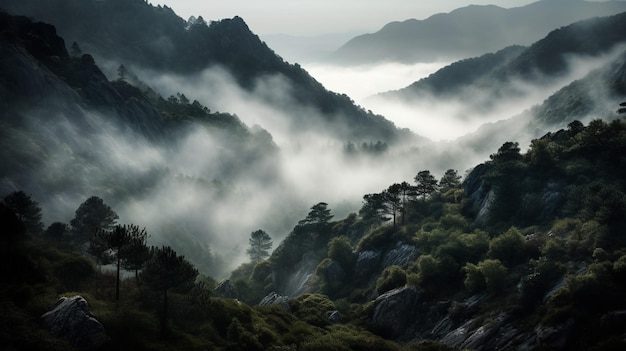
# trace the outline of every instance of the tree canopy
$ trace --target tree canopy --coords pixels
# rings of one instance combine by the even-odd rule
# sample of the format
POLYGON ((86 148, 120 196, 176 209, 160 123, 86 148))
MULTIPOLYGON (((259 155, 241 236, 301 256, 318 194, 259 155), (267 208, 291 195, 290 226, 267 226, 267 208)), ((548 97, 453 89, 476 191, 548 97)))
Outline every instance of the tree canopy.
POLYGON ((75 217, 69 222, 72 227, 73 234, 81 240, 87 241, 100 229, 109 230, 114 227, 119 217, 115 211, 110 206, 106 205, 102 199, 96 196, 92 196, 83 202, 75 212, 75 217))
POLYGON ((249 243, 249 248, 247 249, 247 253, 253 263, 255 263, 269 257, 269 251, 272 247, 273 243, 270 236, 265 231, 261 230, 257 230, 250 234, 249 243))

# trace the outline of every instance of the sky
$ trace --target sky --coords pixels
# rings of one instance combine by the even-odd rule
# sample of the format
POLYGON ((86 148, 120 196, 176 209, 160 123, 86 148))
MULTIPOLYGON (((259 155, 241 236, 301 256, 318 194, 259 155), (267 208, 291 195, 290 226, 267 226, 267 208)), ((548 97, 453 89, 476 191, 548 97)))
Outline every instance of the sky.
POLYGON ((249 0, 208 1, 204 0, 159 0, 151 3, 155 5, 168 5, 181 17, 186 19, 192 16, 201 16, 206 20, 217 20, 239 16, 243 18, 254 33, 258 35, 285 34, 304 36, 311 36, 334 33, 356 32, 361 34, 375 32, 389 22, 410 19, 424 19, 436 13, 449 12, 457 8, 473 4, 484 5, 491 4, 506 8, 522 6, 537 1, 535 0, 384 0, 267 0, 263 1, 249 0))

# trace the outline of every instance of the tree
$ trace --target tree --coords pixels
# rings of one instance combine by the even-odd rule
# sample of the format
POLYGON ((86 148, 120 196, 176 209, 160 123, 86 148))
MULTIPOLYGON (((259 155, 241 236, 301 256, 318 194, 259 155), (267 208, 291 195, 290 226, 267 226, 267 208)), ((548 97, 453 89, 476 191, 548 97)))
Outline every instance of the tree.
POLYGON ((76 58, 80 57, 83 53, 78 44, 75 40, 71 45, 70 50, 70 54, 71 56, 76 58))
POLYGON ((130 240, 128 244, 122 248, 122 252, 121 253, 122 259, 121 263, 123 268, 135 272, 136 281, 138 281, 138 272, 150 257, 150 251, 147 245, 147 234, 145 228, 140 230, 138 226, 129 226, 130 234, 130 240))
POLYGON ((520 152, 519 143, 517 142, 506 142, 498 149, 497 153, 490 155, 490 159, 496 162, 518 161, 522 159, 520 152))
POLYGON ((420 195, 425 202, 426 198, 437 190, 437 181, 435 177, 431 174, 429 170, 426 170, 418 172, 414 179, 417 185, 415 189, 418 196, 420 195))
POLYGON ((328 244, 328 252, 327 254, 329 258, 336 262, 347 272, 351 271, 356 261, 356 256, 353 252, 352 247, 349 240, 347 236, 339 236, 331 239, 328 244))
POLYGON ((398 214, 402 208, 402 196, 401 198, 402 186, 396 182, 395 184, 391 185, 387 190, 383 191, 383 196, 385 200, 386 208, 386 212, 392 216, 394 229, 396 226, 396 219, 398 214))
POLYGON ((620 114, 626 114, 626 102, 623 102, 621 103, 620 104, 621 107, 620 107, 617 112, 620 114))
POLYGON ((452 169, 448 169, 444 174, 439 182, 439 185, 442 192, 445 192, 454 188, 456 188, 460 186, 460 182, 461 176, 458 175, 456 170, 452 169))
POLYGON ((302 220, 297 224, 301 225, 314 224, 323 225, 327 225, 334 216, 331 213, 330 209, 327 208, 328 204, 324 202, 320 202, 312 207, 306 218, 302 220))
POLYGON ((17 191, 5 196, 4 201, 6 206, 13 210, 18 217, 24 224, 26 227, 28 232, 32 234, 42 234, 44 226, 41 220, 42 216, 41 209, 36 201, 33 201, 29 195, 27 195, 22 191, 17 191))
POLYGON ((128 72, 126 67, 122 64, 118 67, 117 71, 118 75, 118 80, 125 80, 126 76, 128 72))
POLYGON ((269 251, 272 247, 273 243, 270 236, 266 232, 262 230, 258 230, 250 233, 249 243, 250 247, 247 249, 247 253, 253 263, 258 262, 268 257, 269 257, 269 251))
POLYGON ((119 301, 120 269, 123 262, 133 268, 138 269, 141 263, 139 260, 144 257, 140 257, 136 260, 132 255, 140 255, 140 250, 139 246, 145 245, 147 235, 144 229, 140 230, 138 226, 130 224, 131 225, 118 225, 112 230, 99 229, 91 240, 88 250, 100 262, 109 263, 113 261, 116 263, 116 293, 115 300, 119 301))
POLYGON ((69 232, 69 228, 67 224, 66 223, 58 222, 54 222, 45 230, 44 235, 51 238, 58 239, 62 238, 63 237, 69 232))
POLYGON ((75 214, 75 218, 70 221, 73 233, 77 237, 86 241, 94 235, 98 229, 110 230, 115 226, 118 216, 111 208, 110 206, 106 205, 102 199, 96 196, 92 196, 82 203, 76 211, 75 214))
POLYGON ((373 224, 379 224, 380 222, 389 220, 390 218, 385 217, 386 212, 384 195, 381 193, 376 193, 372 194, 367 194, 363 196, 364 202, 362 208, 358 211, 364 221, 373 224))
POLYGON ((169 246, 165 246, 161 248, 151 248, 151 259, 148 260, 140 277, 149 287, 163 294, 163 304, 162 313, 160 317, 162 335, 165 335, 168 310, 168 291, 175 288, 190 287, 198 275, 198 272, 193 265, 186 260, 183 256, 178 256, 176 252, 169 246))

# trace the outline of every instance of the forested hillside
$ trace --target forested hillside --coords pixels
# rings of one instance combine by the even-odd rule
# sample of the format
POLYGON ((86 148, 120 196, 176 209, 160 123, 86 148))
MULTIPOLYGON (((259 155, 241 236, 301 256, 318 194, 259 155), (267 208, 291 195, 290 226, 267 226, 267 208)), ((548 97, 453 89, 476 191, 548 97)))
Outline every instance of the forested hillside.
MULTIPOLYGON (((116 67, 121 64, 140 73, 140 78, 153 78, 160 75, 171 74, 186 76, 200 75, 205 70, 222 67, 233 77, 238 85, 249 91, 260 90, 259 95, 269 103, 290 113, 290 118, 298 129, 310 129, 325 123, 336 124, 337 137, 341 140, 354 139, 360 141, 380 140, 388 142, 411 137, 410 133, 398 129, 389 121, 357 106, 348 96, 328 91, 297 64, 286 63, 254 34, 250 30, 241 17, 206 22, 202 17, 184 20, 177 16, 171 8, 151 5, 141 0, 63 0, 54 2, 35 0, 18 1, 12 0, 1 0, 0 8, 16 15, 23 15, 54 25, 68 44, 77 43, 83 52, 93 55, 100 63, 111 62, 116 67), (294 104, 312 109, 316 113, 294 113, 294 104), (268 84, 263 81, 277 76, 285 80, 268 84), (275 93, 286 85, 284 94, 275 93)), ((214 109, 210 100, 201 102, 214 109)), ((210 89, 225 89, 225 86, 215 86, 210 89)))
POLYGON ((351 39, 329 57, 332 61, 343 64, 363 64, 381 62, 397 62, 410 63, 415 62, 454 61, 495 51, 511 45, 529 45, 543 37, 551 31, 574 22, 599 16, 609 16, 626 11, 626 5, 621 1, 608 1, 596 2, 576 0, 541 0, 521 7, 503 8, 495 5, 472 5, 454 10, 448 13, 439 13, 423 20, 411 19, 389 23, 375 33, 364 34, 351 39))
POLYGON ((73 246, 85 217, 97 213, 81 211, 84 206, 100 206, 87 202, 78 209, 70 226, 55 223, 42 232, 38 203, 22 192, 8 195, 2 202, 3 324, 13 326, 2 333, 3 343, 15 349, 43 348, 53 350, 85 348, 85 339, 55 338, 36 321, 59 296, 82 295, 103 327, 91 341, 90 348, 155 350, 200 347, 215 349, 349 350, 516 349, 614 350, 624 348, 626 240, 623 233, 626 205, 625 165, 626 125, 622 120, 607 123, 597 120, 585 126, 575 121, 567 128, 534 140, 528 153, 521 153, 516 142, 506 143, 462 179, 452 168, 439 179, 426 170, 418 172, 413 182, 396 183, 379 193, 365 195, 363 209, 343 219, 335 219, 329 204, 319 202, 267 259, 255 254, 255 262, 241 266, 213 292, 215 282, 207 277, 194 278, 198 272, 169 248, 153 248, 138 267, 139 275, 123 278, 116 296, 116 276, 96 268, 93 258, 103 259, 101 245, 112 245, 114 257, 129 261, 128 251, 109 239, 121 235, 146 239, 138 227, 111 224, 89 239, 89 255, 80 252, 73 246), (180 274, 157 278, 153 269, 166 264, 180 274), (304 277, 295 291, 284 282, 304 277), (168 264, 159 256, 179 258, 168 264), (165 300, 168 313, 159 312, 165 300))

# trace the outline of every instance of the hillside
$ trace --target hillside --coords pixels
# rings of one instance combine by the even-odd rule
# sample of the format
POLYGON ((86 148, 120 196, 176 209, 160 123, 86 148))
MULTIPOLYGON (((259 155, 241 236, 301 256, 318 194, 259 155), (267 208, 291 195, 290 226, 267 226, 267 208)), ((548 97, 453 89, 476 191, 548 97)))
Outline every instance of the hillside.
POLYGON ((495 51, 510 45, 528 45, 542 38, 550 31, 577 21, 598 16, 606 16, 626 11, 626 4, 622 1, 595 2, 576 0, 543 0, 521 7, 506 9, 491 5, 473 5, 455 10, 449 13, 437 14, 423 20, 410 19, 402 22, 391 22, 377 32, 354 37, 329 57, 331 61, 346 64, 360 64, 390 61, 407 63, 416 62, 453 61, 495 51))
MULTIPOLYGON (((160 75, 173 74, 185 76, 197 75, 216 66, 224 68, 243 89, 256 92, 268 103, 289 113, 294 128, 314 128, 321 124, 335 124, 327 130, 342 131, 334 137, 344 141, 350 139, 362 141, 381 140, 389 143, 411 135, 405 131, 400 131, 390 122, 359 107, 347 96, 329 92, 297 64, 287 64, 252 32, 241 17, 208 22, 200 17, 189 22, 178 17, 171 8, 151 5, 141 0, 64 0, 52 2, 35 0, 18 1, 2 0, 0 6, 10 13, 27 16, 54 25, 69 45, 75 41, 84 52, 90 53, 100 62, 113 62, 116 68, 120 63, 134 70, 144 80, 160 75), (304 113, 293 113, 293 104, 313 109, 315 116, 308 116, 304 113), (286 80, 279 86, 274 80, 268 85, 265 81, 276 77, 286 80), (287 85, 285 96, 275 93, 287 85)), ((200 101, 206 105, 213 108, 213 101, 200 101)), ((216 86, 210 88, 219 89, 224 87, 216 86)))
POLYGON ((516 142, 507 142, 462 180, 453 169, 438 179, 427 171, 419 171, 414 184, 394 184, 380 193, 364 195, 364 208, 346 218, 334 220, 330 205, 317 203, 267 260, 244 264, 216 288, 211 278, 201 277, 166 294, 166 315, 160 308, 162 293, 145 272, 159 262, 148 259, 143 272, 122 280, 120 300, 115 301, 115 275, 98 271, 91 259, 72 249, 70 240, 50 229, 39 235, 30 229, 37 220, 37 203, 32 201, 28 212, 7 199, 1 205, 3 287, 0 292, 5 310, 0 319, 13 327, 0 335, 3 344, 16 349, 80 350, 93 349, 171 350, 198 347, 231 350, 461 350, 533 350, 547 348, 558 350, 616 350, 624 348, 626 241, 623 234, 626 211, 625 159, 626 124, 622 121, 607 123, 597 120, 586 126, 578 122, 534 141, 528 153, 521 153, 516 142), (55 337, 38 321, 60 295, 76 299, 76 293, 86 299, 90 315, 90 334, 65 333, 51 327, 55 337), (288 279, 298 283, 299 290, 285 290, 288 279), (413 190, 402 195, 405 187, 413 190))

